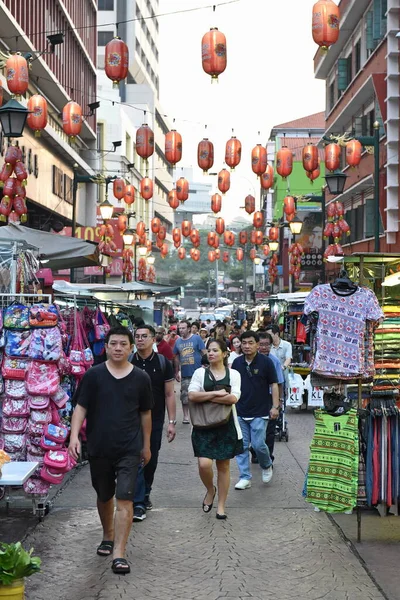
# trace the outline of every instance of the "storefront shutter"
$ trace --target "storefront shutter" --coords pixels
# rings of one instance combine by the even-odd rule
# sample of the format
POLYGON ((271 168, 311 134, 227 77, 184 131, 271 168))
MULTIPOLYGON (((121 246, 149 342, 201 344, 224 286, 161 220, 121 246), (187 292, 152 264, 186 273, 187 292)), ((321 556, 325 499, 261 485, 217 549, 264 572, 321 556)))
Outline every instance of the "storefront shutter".
POLYGON ((373 50, 375 46, 373 38, 373 13, 371 9, 366 15, 366 47, 367 51, 371 51, 373 50))
POLYGON ((348 78, 348 63, 347 65, 348 59, 346 58, 339 58, 338 61, 338 90, 340 91, 344 91, 347 87, 349 83, 348 78))

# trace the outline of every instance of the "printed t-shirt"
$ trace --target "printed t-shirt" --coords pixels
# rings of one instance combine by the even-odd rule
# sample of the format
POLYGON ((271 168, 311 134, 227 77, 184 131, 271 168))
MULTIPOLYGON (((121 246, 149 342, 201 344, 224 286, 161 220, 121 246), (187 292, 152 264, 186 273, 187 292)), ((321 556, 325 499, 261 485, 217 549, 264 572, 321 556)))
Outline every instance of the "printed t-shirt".
POLYGON ((191 377, 196 369, 201 367, 202 352, 205 348, 204 342, 200 336, 196 334, 192 334, 188 339, 179 338, 175 344, 173 351, 175 355, 179 355, 179 359, 181 368, 181 377, 191 377))

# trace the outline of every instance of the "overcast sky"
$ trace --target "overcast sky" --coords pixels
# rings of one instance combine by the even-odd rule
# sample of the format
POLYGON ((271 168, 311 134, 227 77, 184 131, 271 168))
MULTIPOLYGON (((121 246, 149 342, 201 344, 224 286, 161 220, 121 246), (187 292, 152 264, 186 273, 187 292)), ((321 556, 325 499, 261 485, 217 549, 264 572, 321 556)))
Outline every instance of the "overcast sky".
MULTIPOLYGON (((183 158, 179 165, 196 167, 196 178, 204 181, 202 173, 197 167, 197 144, 205 136, 214 142, 215 156, 213 171, 219 171, 223 166, 226 141, 231 137, 232 129, 243 145, 242 162, 232 176, 232 185, 223 202, 223 217, 244 214, 239 208, 246 194, 258 188, 257 179, 251 170, 250 161, 251 149, 258 143, 266 144, 271 128, 275 125, 324 110, 325 83, 313 77, 313 58, 317 48, 311 37, 311 16, 314 0, 239 0, 238 2, 216 7, 215 13, 211 8, 159 17, 160 31, 160 100, 164 111, 172 121, 175 117, 175 128, 183 135, 183 158), (219 78, 219 84, 211 84, 211 78, 203 71, 201 61, 201 38, 212 27, 217 27, 227 36, 227 69, 219 78)), ((159 14, 211 5, 210 0, 160 0, 159 14)))

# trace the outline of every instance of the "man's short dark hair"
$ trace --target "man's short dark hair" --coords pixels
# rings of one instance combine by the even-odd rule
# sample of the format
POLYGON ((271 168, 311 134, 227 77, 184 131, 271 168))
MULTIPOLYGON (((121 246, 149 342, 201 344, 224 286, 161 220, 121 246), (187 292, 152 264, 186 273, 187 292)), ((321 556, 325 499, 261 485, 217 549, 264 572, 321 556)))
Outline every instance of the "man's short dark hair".
POLYGON ((197 321, 193 321, 191 325, 192 326, 196 326, 199 330, 200 328, 200 323, 197 321))
POLYGON ((212 321, 210 319, 206 319, 206 322, 209 323, 212 321))
POLYGON ((226 323, 221 321, 218 321, 215 326, 215 328, 223 327, 225 331, 226 329, 226 323))
POLYGON ((280 327, 278 325, 274 324, 267 327, 267 329, 268 331, 272 331, 273 334, 280 334, 280 327))
POLYGON ((192 324, 187 320, 186 319, 184 320, 180 320, 178 324, 178 325, 181 324, 185 324, 189 327, 187 328, 190 328, 192 324))
POLYGON ((270 334, 265 331, 259 331, 258 333, 260 341, 262 339, 268 339, 271 345, 272 345, 273 341, 271 334, 270 334))
POLYGON ((134 341, 132 333, 128 328, 121 325, 118 325, 114 327, 111 327, 106 335, 105 339, 105 343, 108 344, 110 339, 112 335, 118 335, 127 336, 129 340, 130 345, 134 345, 134 341))
POLYGON ((135 328, 136 328, 140 326, 145 324, 143 318, 139 317, 135 317, 133 320, 133 324, 135 328))
POLYGON ((148 330, 152 337, 155 337, 156 334, 155 329, 154 327, 148 324, 142 324, 144 325, 139 325, 136 329, 135 333, 136 335, 136 331, 140 329, 144 329, 148 330))
POLYGON ((245 339, 252 338, 258 343, 260 338, 257 332, 249 330, 248 330, 246 331, 245 331, 241 334, 240 339, 242 341, 245 339))

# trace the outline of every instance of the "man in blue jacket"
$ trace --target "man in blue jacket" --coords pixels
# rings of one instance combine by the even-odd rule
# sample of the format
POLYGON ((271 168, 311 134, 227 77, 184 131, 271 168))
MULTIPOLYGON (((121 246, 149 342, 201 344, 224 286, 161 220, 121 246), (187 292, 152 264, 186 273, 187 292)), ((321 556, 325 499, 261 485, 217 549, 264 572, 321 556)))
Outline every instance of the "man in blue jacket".
POLYGON ((241 376, 241 397, 236 406, 237 413, 243 436, 244 452, 236 457, 240 475, 240 478, 234 489, 243 490, 251 487, 251 473, 249 448, 250 444, 256 453, 262 472, 262 483, 268 483, 272 477, 272 462, 266 441, 266 431, 268 420, 279 418, 279 401, 278 380, 275 367, 270 358, 259 353, 259 337, 257 333, 252 331, 245 331, 241 336, 242 350, 243 354, 234 360, 232 368, 238 370, 241 376))

